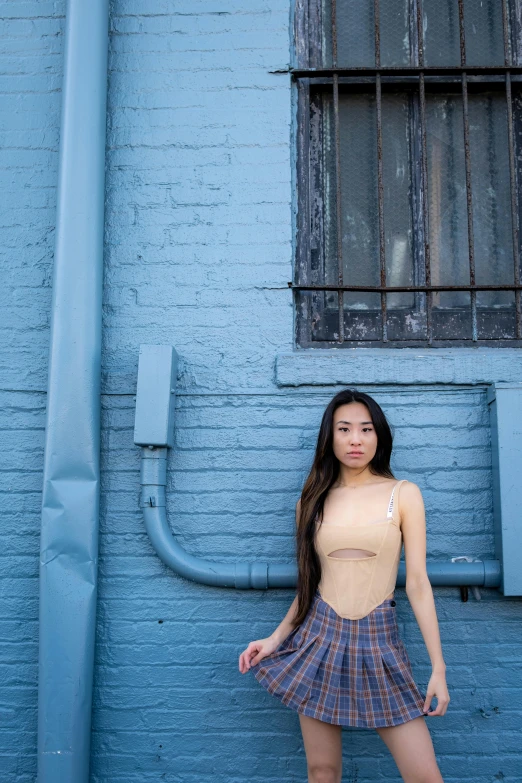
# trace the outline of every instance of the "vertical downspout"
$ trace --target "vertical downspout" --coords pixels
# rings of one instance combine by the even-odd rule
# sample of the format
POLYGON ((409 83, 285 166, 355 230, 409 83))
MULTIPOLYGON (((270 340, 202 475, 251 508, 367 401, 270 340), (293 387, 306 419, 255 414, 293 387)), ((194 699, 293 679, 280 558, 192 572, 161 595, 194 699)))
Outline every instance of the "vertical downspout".
POLYGON ((40 565, 38 727, 38 783, 88 783, 97 582, 98 530, 100 475, 100 400, 105 148, 108 34, 108 0, 67 0, 57 213, 51 316, 41 530, 40 565))

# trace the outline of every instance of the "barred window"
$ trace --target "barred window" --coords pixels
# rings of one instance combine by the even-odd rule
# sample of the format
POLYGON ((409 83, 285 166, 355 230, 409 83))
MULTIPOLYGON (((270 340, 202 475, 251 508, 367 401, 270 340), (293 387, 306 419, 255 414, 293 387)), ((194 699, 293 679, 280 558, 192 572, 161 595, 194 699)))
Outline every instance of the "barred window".
POLYGON ((298 96, 298 197, 297 254, 293 284, 299 347, 522 345, 518 182, 522 182, 521 0, 296 0, 296 67, 292 68, 298 96))

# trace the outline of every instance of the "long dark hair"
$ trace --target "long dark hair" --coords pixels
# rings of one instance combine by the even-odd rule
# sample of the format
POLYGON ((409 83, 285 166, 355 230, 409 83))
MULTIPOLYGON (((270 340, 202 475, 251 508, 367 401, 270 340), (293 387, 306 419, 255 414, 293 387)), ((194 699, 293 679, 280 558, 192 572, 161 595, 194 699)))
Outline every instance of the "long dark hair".
POLYGON ((339 461, 333 452, 333 423, 334 413, 338 407, 347 403, 358 402, 364 404, 369 411, 377 437, 377 450, 368 467, 373 474, 394 479, 390 466, 393 438, 390 426, 382 409, 372 397, 354 388, 348 388, 336 394, 325 409, 319 430, 313 464, 302 489, 297 524, 296 541, 298 572, 297 594, 298 604, 293 623, 296 627, 302 623, 309 609, 321 577, 321 568, 314 542, 317 517, 321 518, 326 497, 339 475, 339 461))

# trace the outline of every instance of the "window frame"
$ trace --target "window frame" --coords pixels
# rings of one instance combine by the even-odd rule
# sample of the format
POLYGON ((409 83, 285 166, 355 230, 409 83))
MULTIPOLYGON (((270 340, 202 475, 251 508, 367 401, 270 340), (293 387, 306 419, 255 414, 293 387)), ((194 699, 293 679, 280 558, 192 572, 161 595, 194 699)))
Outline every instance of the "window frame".
MULTIPOLYGON (((461 66, 432 67, 423 65, 423 44, 420 40, 422 13, 421 0, 410 0, 410 9, 416 24, 410 26, 412 66, 379 66, 377 33, 375 67, 321 68, 321 0, 297 0, 294 15, 295 66, 290 69, 296 91, 296 150, 297 202, 294 280, 288 285, 294 291, 295 339, 297 348, 364 347, 522 347, 522 318, 520 268, 522 249, 520 204, 518 182, 522 183, 522 164, 516 160, 515 143, 522 149, 522 112, 513 113, 513 82, 517 91, 522 87, 521 46, 522 0, 502 0, 504 33, 511 32, 503 66, 466 66, 465 59, 464 21, 462 16, 463 0, 457 0, 460 10, 461 66), (377 113, 377 142, 380 149, 378 170, 380 286, 344 286, 342 267, 342 249, 338 247, 338 280, 335 286, 325 285, 320 279, 320 248, 324 246, 321 221, 314 218, 321 210, 321 194, 314 185, 318 169, 312 157, 314 150, 311 140, 311 108, 314 88, 326 85, 332 90, 336 119, 336 170, 340 171, 338 109, 340 92, 347 84, 361 90, 361 84, 375 90, 377 113), (466 159, 467 225, 470 253, 470 286, 432 286, 430 276, 428 235, 426 120, 426 83, 443 84, 459 82, 462 92, 466 159), (507 286, 477 286, 474 281, 473 226, 467 94, 478 83, 504 88, 507 103, 510 183, 513 239, 514 284, 507 286), (382 89, 389 84, 418 90, 416 123, 409 126, 420 154, 412 168, 415 183, 412 213, 414 244, 424 270, 424 279, 412 286, 386 286, 382 194, 382 126, 380 116, 382 89), (338 339, 313 340, 311 300, 314 296, 316 304, 327 291, 337 292, 338 302, 342 304, 343 292, 353 290, 379 292, 381 301, 381 340, 354 340, 344 338, 345 310, 338 305, 338 339), (473 333, 469 339, 434 339, 430 316, 432 293, 446 290, 469 291, 473 333), (423 339, 389 339, 386 333, 386 294, 401 291, 426 292, 427 334, 423 339), (476 293, 482 290, 507 290, 515 293, 515 336, 511 338, 478 339, 476 293), (311 291, 311 296, 301 296, 300 291, 311 291)), ((337 236, 340 237, 340 188, 337 184, 337 236)), ((377 21, 380 0, 373 0, 377 21)), ((335 16, 335 0, 331 0, 333 9, 335 16)))

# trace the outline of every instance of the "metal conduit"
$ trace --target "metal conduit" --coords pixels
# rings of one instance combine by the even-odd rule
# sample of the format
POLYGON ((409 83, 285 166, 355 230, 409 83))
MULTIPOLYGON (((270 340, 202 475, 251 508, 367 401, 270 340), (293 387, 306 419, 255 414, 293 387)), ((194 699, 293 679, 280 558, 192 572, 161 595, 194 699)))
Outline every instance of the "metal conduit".
POLYGON ((173 535, 167 520, 165 491, 166 479, 167 448, 151 448, 143 447, 141 463, 141 506, 148 535, 155 550, 164 563, 185 578, 207 585, 226 587, 264 589, 268 587, 291 587, 296 584, 297 570, 293 564, 271 564, 258 562, 248 563, 219 563, 196 557, 186 552, 177 542, 173 535))
MULTIPOLYGON (((167 448, 155 447, 142 447, 141 470, 141 506, 148 535, 154 549, 162 561, 182 577, 203 584, 244 589, 291 588, 297 585, 297 569, 294 563, 273 563, 251 562, 223 563, 206 560, 189 554, 176 540, 168 523, 166 505, 167 448)), ((500 563, 497 559, 471 562, 428 561, 427 570, 431 584, 435 586, 471 586, 498 587, 500 583, 500 563)), ((405 565, 401 561, 396 585, 404 587, 406 579, 405 565)))

